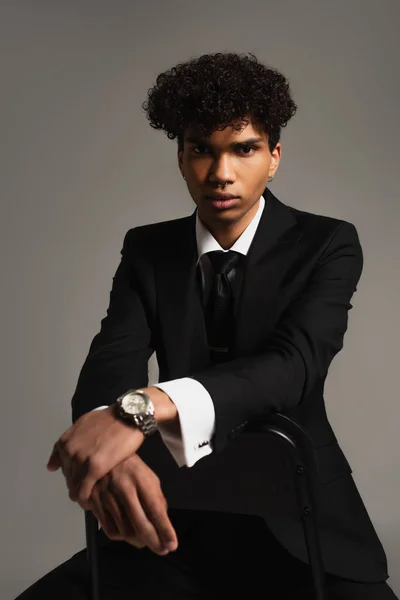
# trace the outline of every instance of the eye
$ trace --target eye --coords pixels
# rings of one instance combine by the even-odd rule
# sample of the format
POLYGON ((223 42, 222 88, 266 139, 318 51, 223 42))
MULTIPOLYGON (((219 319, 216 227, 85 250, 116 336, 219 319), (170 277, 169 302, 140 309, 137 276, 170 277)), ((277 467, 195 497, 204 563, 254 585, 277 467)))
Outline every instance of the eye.
MULTIPOLYGON (((244 150, 252 150, 256 151, 257 149, 256 147, 248 145, 244 145, 240 147, 237 149, 244 150)), ((246 155, 250 155, 253 153, 245 152, 246 155)))
MULTIPOLYGON (((247 152, 253 150, 255 153, 258 149, 257 147, 245 144, 242 145, 237 147, 236 150, 239 151, 246 151, 243 153, 247 156, 252 156, 253 152, 247 152)), ((205 146, 197 145, 199 146, 194 147, 193 150, 196 154, 202 154, 202 152, 195 152, 195 150, 200 149, 207 150, 209 149, 205 146)))
MULTIPOLYGON (((195 151, 195 150, 200 148, 201 149, 208 149, 204 146, 197 146, 193 148, 193 151, 195 151)), ((200 154, 203 152, 195 152, 195 154, 200 154)))

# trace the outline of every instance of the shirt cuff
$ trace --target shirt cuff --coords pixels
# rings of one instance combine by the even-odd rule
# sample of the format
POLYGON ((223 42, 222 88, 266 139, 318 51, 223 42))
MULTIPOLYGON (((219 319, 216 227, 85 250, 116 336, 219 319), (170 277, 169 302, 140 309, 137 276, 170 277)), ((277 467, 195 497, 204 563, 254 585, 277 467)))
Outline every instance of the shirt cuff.
POLYGON ((169 396, 176 406, 180 422, 181 435, 172 434, 170 431, 164 430, 162 424, 159 424, 159 431, 163 441, 180 467, 185 465, 190 468, 200 459, 212 453, 211 439, 215 429, 215 410, 210 394, 200 382, 188 377, 184 377, 173 380, 152 385, 162 390, 169 396))

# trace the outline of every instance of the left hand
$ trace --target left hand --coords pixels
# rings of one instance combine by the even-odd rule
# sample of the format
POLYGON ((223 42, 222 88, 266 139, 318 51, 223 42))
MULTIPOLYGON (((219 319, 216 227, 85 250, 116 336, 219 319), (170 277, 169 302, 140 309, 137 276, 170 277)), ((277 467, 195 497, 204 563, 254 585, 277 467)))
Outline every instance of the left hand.
POLYGON ((178 545, 177 535, 169 517, 167 501, 163 493, 160 478, 136 453, 118 465, 99 481, 95 485, 91 496, 92 510, 107 537, 112 540, 122 540, 138 548, 146 547, 161 556, 166 554, 166 550, 175 551, 178 545))
POLYGON ((114 406, 108 408, 89 412, 81 416, 55 443, 47 465, 48 470, 55 471, 61 467, 66 478, 71 500, 76 501, 84 508, 89 509, 91 505, 90 498, 94 485, 113 468, 136 452, 143 442, 146 436, 136 426, 125 423, 114 414, 114 406))

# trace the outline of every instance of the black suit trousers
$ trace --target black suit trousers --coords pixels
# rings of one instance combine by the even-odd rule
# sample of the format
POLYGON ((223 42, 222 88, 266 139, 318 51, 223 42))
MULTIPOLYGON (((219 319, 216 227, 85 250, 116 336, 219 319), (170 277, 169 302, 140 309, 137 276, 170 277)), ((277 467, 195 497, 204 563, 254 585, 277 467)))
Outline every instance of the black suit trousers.
MULTIPOLYGON (((101 600, 178 600, 246 598, 270 598, 274 600, 309 600, 313 597, 311 575, 309 565, 292 556, 274 537, 261 517, 212 512, 170 509, 169 514, 178 536, 179 548, 166 556, 158 556, 147 548, 138 549, 124 542, 109 540, 101 530, 99 537, 99 556, 101 600)), ((90 581, 85 548, 37 581, 18 596, 16 600, 42 600, 47 597, 59 600, 90 600, 90 581)), ((386 582, 368 584, 349 581, 327 574, 328 600, 396 600, 396 596, 386 582)))

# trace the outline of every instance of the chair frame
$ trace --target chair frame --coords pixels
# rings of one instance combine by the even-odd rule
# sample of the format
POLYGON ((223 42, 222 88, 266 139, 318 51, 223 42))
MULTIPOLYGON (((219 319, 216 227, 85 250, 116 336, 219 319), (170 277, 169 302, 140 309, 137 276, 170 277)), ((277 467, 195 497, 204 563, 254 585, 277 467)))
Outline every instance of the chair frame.
MULTIPOLYGON (((315 600, 327 600, 325 573, 322 556, 318 524, 318 497, 319 491, 317 458, 312 441, 307 431, 295 420, 281 413, 272 413, 267 420, 249 425, 240 435, 246 435, 246 433, 259 433, 272 436, 281 440, 289 447, 294 456, 293 467, 298 506, 301 516, 309 563, 311 568, 315 600)), ((97 520, 91 511, 85 511, 85 521, 87 552, 87 559, 91 577, 92 600, 100 600, 98 557, 98 524, 97 520)))

